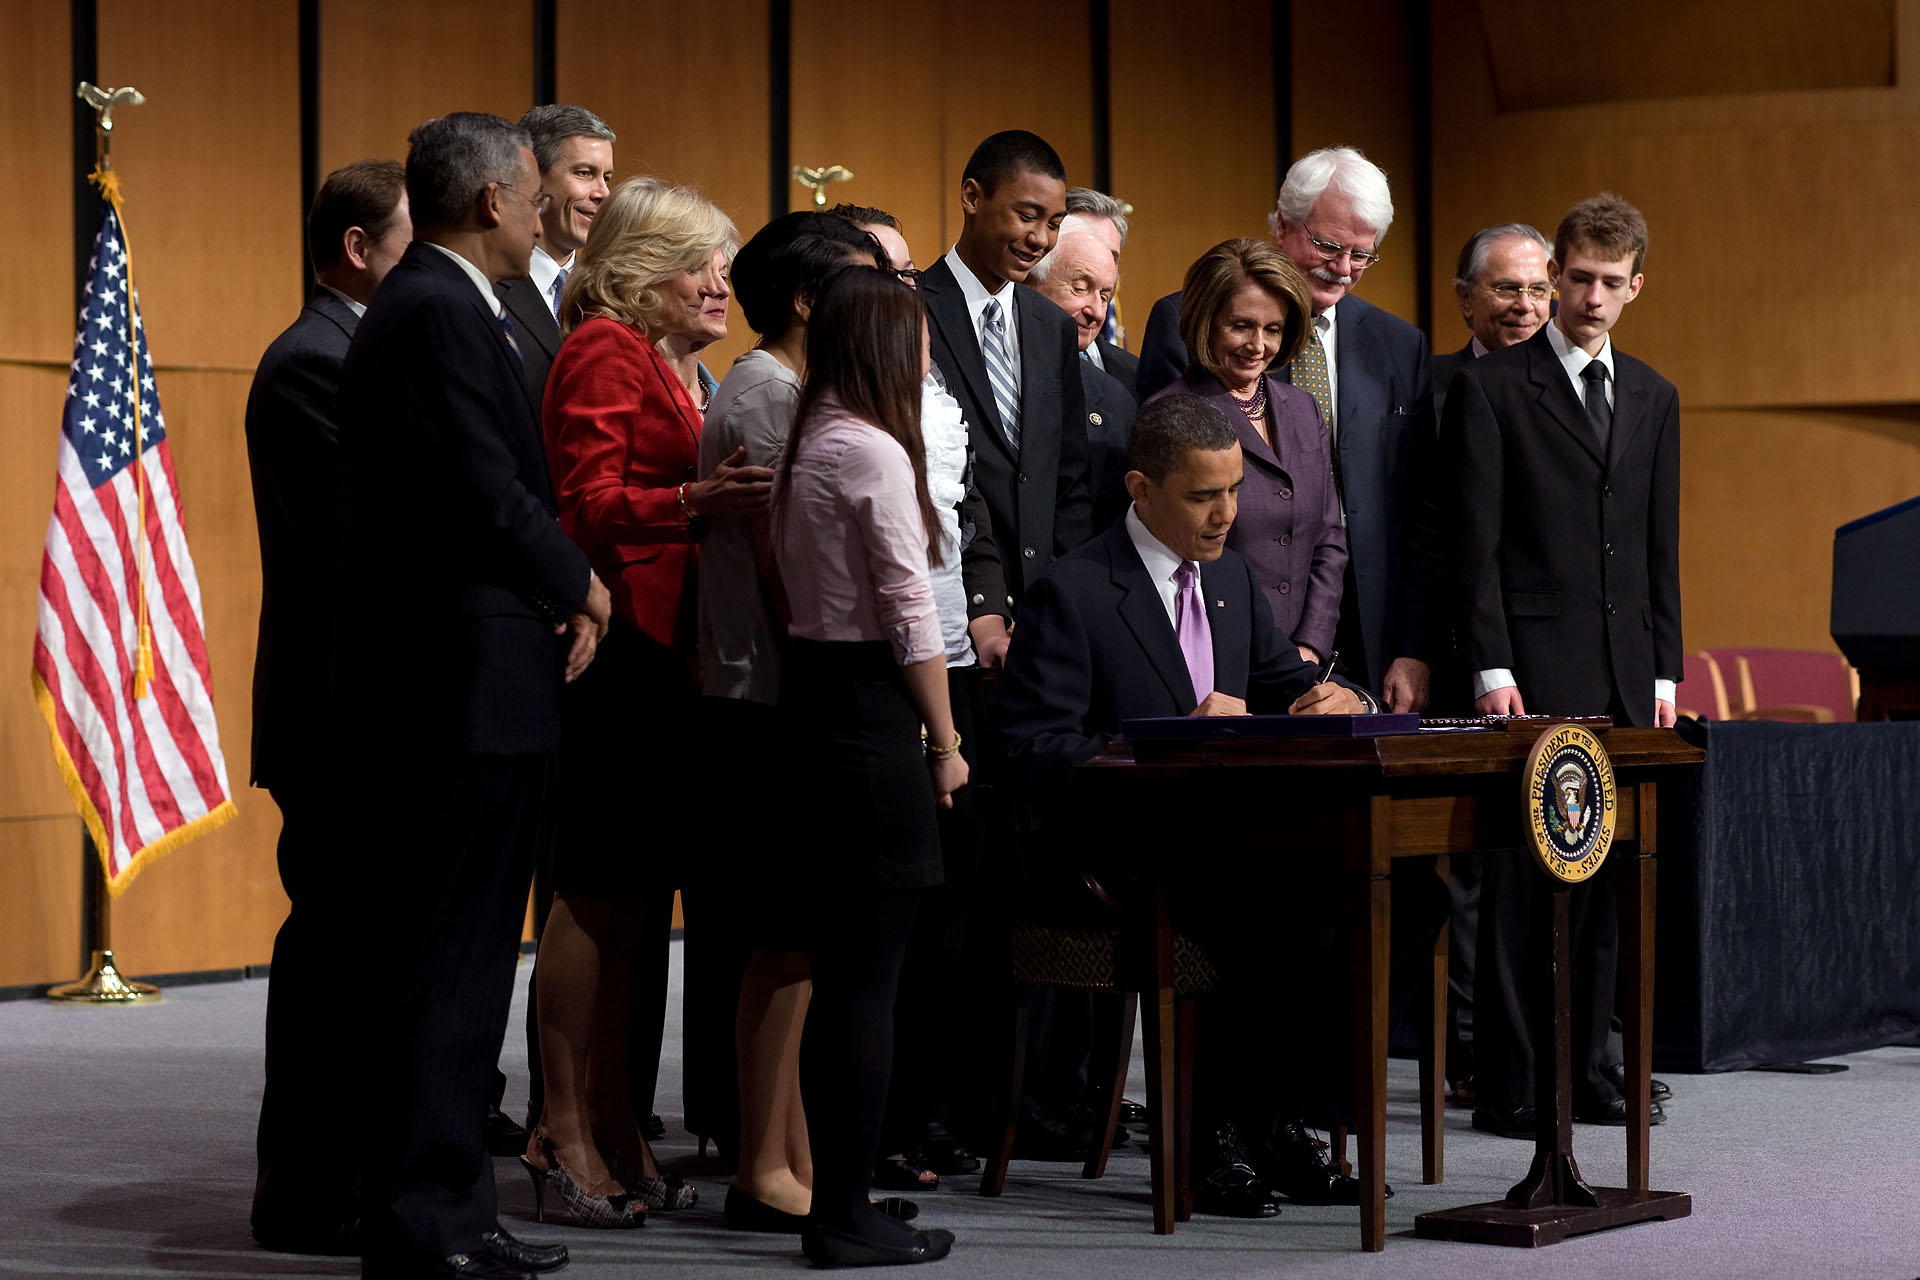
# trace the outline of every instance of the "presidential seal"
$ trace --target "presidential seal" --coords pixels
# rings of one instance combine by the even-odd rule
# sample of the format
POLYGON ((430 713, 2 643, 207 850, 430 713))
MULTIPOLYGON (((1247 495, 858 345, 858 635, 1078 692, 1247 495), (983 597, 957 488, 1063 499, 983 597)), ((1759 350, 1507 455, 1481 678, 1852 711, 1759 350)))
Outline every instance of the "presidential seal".
POLYGON ((1523 778, 1526 822, 1535 856, 1549 874, 1563 882, 1576 883, 1589 879, 1604 862, 1614 836, 1618 802, 1611 763, 1596 736, 1578 725, 1566 724, 1549 729, 1538 738, 1528 758, 1523 778))

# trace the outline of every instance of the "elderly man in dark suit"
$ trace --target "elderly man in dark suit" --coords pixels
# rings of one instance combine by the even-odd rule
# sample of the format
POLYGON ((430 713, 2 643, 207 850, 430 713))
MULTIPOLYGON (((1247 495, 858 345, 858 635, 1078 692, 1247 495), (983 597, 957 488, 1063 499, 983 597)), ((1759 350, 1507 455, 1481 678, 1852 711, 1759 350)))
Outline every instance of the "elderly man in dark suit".
POLYGON ((493 284, 526 274, 544 198, 526 131, 491 114, 457 113, 421 124, 411 136, 406 175, 416 239, 383 284, 356 333, 342 376, 342 641, 335 692, 355 727, 354 834, 387 871, 374 926, 387 960, 370 1048, 375 1058, 363 1187, 363 1253, 366 1276, 519 1276, 565 1264, 564 1248, 525 1246, 499 1228, 483 1123, 494 1057, 505 1027, 515 952, 537 848, 544 835, 563 681, 583 671, 608 623, 610 598, 579 550, 560 533, 536 420, 523 386, 521 356, 493 284))
MULTIPOLYGON (((1104 534, 1058 562, 1029 588, 1002 682, 1003 734, 1015 779, 1033 799, 1041 833, 1038 848, 1102 851, 1151 842, 1130 813, 1125 836, 1071 806, 1070 772, 1118 736, 1124 720, 1141 717, 1357 713, 1374 708, 1371 696, 1341 683, 1325 683, 1273 623, 1265 595, 1248 564, 1226 547, 1244 469, 1240 442, 1220 411, 1194 395, 1172 395, 1147 405, 1135 422, 1127 487, 1133 501, 1124 517, 1104 534)), ((1271 1217, 1279 1211, 1272 1192, 1310 1203, 1355 1202, 1356 1185, 1331 1171, 1299 1124, 1274 1114, 1274 1086, 1300 1053, 1273 1033, 1283 1022, 1270 974, 1282 973, 1288 991, 1326 991, 1339 986, 1322 980, 1330 939, 1305 924, 1276 940, 1271 927, 1255 927, 1241 904, 1256 901, 1270 926, 1270 896, 1202 887, 1182 925, 1227 957, 1228 988, 1200 1023, 1207 1038, 1199 1060, 1206 1079, 1196 1086, 1198 1209, 1232 1216, 1271 1217)), ((1299 1094, 1283 1087, 1281 1106, 1300 1103, 1299 1094)))
MULTIPOLYGON (((1069 187, 1066 200, 1067 215, 1061 226, 1061 237, 1083 231, 1096 235, 1109 250, 1117 271, 1129 233, 1128 206, 1106 193, 1083 187, 1069 187)), ((1095 340, 1083 349, 1086 359, 1115 378, 1131 392, 1135 390, 1140 361, 1138 357, 1110 340, 1116 329, 1116 314, 1110 297, 1095 340)))
MULTIPOLYGON (((1678 410, 1676 389, 1651 368, 1612 347, 1609 331, 1641 288, 1648 230, 1637 208, 1605 193, 1572 208, 1556 230, 1549 275, 1561 298, 1559 313, 1528 340, 1464 365, 1452 376, 1442 431, 1463 655, 1483 714, 1611 715, 1619 723, 1671 726, 1682 657, 1678 563, 1678 410)), ((1526 930, 1529 870, 1518 856, 1485 858, 1476 1016, 1476 1128, 1531 1137, 1533 1086, 1526 985, 1510 939, 1526 930)), ((1588 882, 1573 890, 1575 1118, 1624 1126, 1626 1105, 1602 1061, 1615 984, 1617 927, 1611 890, 1588 882)))
POLYGON ((541 172, 541 191, 552 199, 540 216, 540 231, 526 275, 496 286, 513 324, 536 417, 540 412, 546 377, 562 338, 557 322, 561 292, 577 251, 585 243, 593 218, 612 187, 614 132, 601 118, 585 108, 567 104, 547 104, 527 110, 518 123, 531 136, 535 160, 541 172))
POLYGON ((331 839, 327 819, 337 804, 331 742, 324 729, 340 501, 337 396, 350 339, 376 288, 412 239, 403 168, 395 161, 362 161, 331 172, 317 193, 307 221, 308 253, 318 286, 294 323, 271 344, 259 363, 247 404, 245 426, 262 562, 262 602, 254 673, 252 782, 270 791, 283 816, 277 863, 291 909, 275 940, 268 993, 266 1079, 257 1141, 258 1170, 252 1214, 253 1235, 268 1248, 292 1252, 358 1252, 357 1142, 365 1099, 359 1055, 364 1036, 364 979, 353 972, 365 949, 340 947, 370 881, 352 859, 352 844, 331 839))
POLYGON ((968 422, 976 486, 986 506, 1000 561, 997 574, 967 563, 969 606, 976 621, 1016 608, 1026 586, 1055 559, 1085 542, 1091 534, 1091 496, 1083 394, 1072 322, 1024 283, 1032 267, 1053 247, 1065 209, 1064 169, 1054 148, 1032 133, 1012 129, 983 140, 968 160, 961 183, 962 231, 953 248, 919 277, 929 316, 932 356, 968 422))
MULTIPOLYGON (((1270 221, 1277 244, 1310 279, 1313 315, 1312 339, 1286 372, 1289 381, 1314 395, 1331 433, 1350 553, 1335 644, 1344 666, 1380 694, 1394 711, 1419 711, 1427 704, 1435 635, 1431 600, 1441 575, 1432 493, 1422 491, 1414 460, 1417 442, 1432 435, 1428 349, 1425 337, 1410 325, 1352 295, 1392 222, 1393 208, 1385 175, 1356 149, 1337 147, 1311 152, 1289 168, 1270 221)), ((1181 375, 1190 357, 1179 335, 1179 293, 1155 303, 1142 347, 1138 392, 1145 398, 1181 375)))
POLYGON ((1092 356, 1117 282, 1118 266, 1106 242, 1088 231, 1063 231, 1053 249, 1029 272, 1029 283, 1043 296, 1059 305, 1074 323, 1081 360, 1079 368, 1085 400, 1089 468, 1093 491, 1093 528, 1097 532, 1107 529, 1123 514, 1130 500, 1125 489, 1128 440, 1138 403, 1125 383, 1095 362, 1092 356))

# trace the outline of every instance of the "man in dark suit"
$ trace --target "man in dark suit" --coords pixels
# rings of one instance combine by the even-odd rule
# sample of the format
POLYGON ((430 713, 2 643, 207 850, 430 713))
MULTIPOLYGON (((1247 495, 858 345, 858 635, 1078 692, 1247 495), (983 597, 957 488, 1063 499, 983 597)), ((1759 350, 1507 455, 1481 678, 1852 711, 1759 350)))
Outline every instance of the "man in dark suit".
MULTIPOLYGON (((1111 853, 1181 836, 1140 827, 1154 819, 1130 812, 1125 833, 1072 805, 1071 771, 1117 737, 1125 720, 1138 717, 1358 713, 1373 708, 1371 697, 1342 683, 1324 683, 1273 621, 1264 595, 1248 564, 1224 546, 1235 512, 1244 461, 1235 432, 1218 410, 1196 396, 1168 396, 1144 408, 1133 426, 1128 513, 1104 534, 1061 560, 1029 587, 1001 686, 1003 733, 1013 774, 1033 801, 1041 835, 1038 848, 1111 853)), ((1197 883, 1181 925, 1224 958, 1228 984, 1201 1022, 1207 1042, 1199 1059, 1208 1078, 1194 1089, 1199 1133, 1197 1208, 1233 1216, 1270 1217, 1279 1211, 1270 1191, 1307 1203, 1354 1202, 1355 1184, 1332 1173, 1298 1123, 1277 1123, 1270 1101, 1294 1046, 1274 1042, 1279 1001, 1269 974, 1281 973, 1284 991, 1338 989, 1322 980, 1331 939, 1309 927, 1289 930, 1281 940, 1234 905, 1257 900, 1270 925, 1271 896, 1245 885, 1197 883)))
POLYGON ((1110 527, 1124 512, 1130 500, 1125 488, 1128 438, 1139 405, 1125 384, 1091 358, 1117 282, 1118 267, 1105 241, 1087 231, 1063 231, 1052 250, 1030 271, 1029 282, 1040 294, 1060 306, 1075 324, 1081 359, 1079 368, 1085 400, 1089 469, 1093 490, 1093 528, 1097 533, 1110 527))
POLYGON ((537 848, 544 836, 563 681, 583 671, 609 619, 610 599, 581 552, 560 533, 536 420, 524 390, 519 350, 492 285, 526 274, 544 196, 526 132, 490 114, 458 113, 426 122, 412 133, 405 177, 417 238, 383 284, 356 333, 342 374, 341 642, 334 689, 355 734, 356 837, 387 871, 370 926, 386 952, 370 1051, 374 1061, 363 1186, 363 1253, 366 1276, 519 1276, 565 1264, 564 1248, 525 1246, 499 1229, 483 1125, 495 1054, 505 1028, 515 952, 537 848))
MULTIPOLYGON (((1435 356, 1431 362, 1435 423, 1442 417, 1448 383, 1456 369, 1486 354, 1528 340, 1548 318, 1552 292, 1547 270, 1552 247, 1543 234, 1529 224, 1516 222, 1485 227, 1470 237, 1461 249, 1452 288, 1471 338, 1459 351, 1435 356)), ((1449 884, 1453 899, 1450 942, 1447 1073, 1461 1102, 1471 1100, 1474 1071, 1473 1004, 1479 911, 1480 855, 1467 852, 1450 858, 1449 884)), ((1434 656, 1430 703, 1442 714, 1465 714, 1472 702, 1468 673, 1460 668, 1454 630, 1449 626, 1434 656)))
MULTIPOLYGON (((1095 235, 1109 249, 1117 272, 1129 231, 1128 206, 1106 193, 1083 187, 1070 187, 1066 199, 1067 216, 1061 224, 1061 237, 1083 231, 1095 235)), ((1096 339, 1083 349, 1087 359, 1134 393, 1139 367, 1139 358, 1110 340, 1117 328, 1113 300, 1109 298, 1096 339)))
POLYGON ((518 122, 533 140, 535 160, 541 171, 541 190, 552 199, 540 217, 540 232, 527 275, 496 286, 513 321, 523 361, 525 380, 536 416, 540 415, 547 373, 562 341, 557 320, 564 281, 590 230, 593 217, 611 189, 614 133, 601 118, 584 108, 566 104, 548 104, 529 109, 518 122))
MULTIPOLYGON (((1270 221, 1277 243, 1309 278, 1314 325, 1309 342, 1286 376, 1314 396, 1331 431, 1350 554, 1336 642, 1343 666, 1377 691, 1394 711, 1420 711, 1427 704, 1435 635, 1431 597, 1442 575, 1433 509, 1438 496, 1419 487, 1416 444, 1432 434, 1427 340, 1415 328, 1351 294, 1377 253, 1394 217, 1386 176, 1357 150, 1337 146, 1309 153, 1289 168, 1270 221)), ((1179 293, 1155 303, 1142 347, 1138 391, 1144 399, 1182 374, 1189 360, 1178 330, 1179 293)))
POLYGON ((350 339, 376 288, 412 239, 403 168, 396 161, 363 161, 330 173, 316 195, 307 223, 308 252, 318 285, 297 320, 269 346, 256 371, 246 410, 246 433, 262 562, 262 602, 253 684, 252 784, 269 789, 283 816, 277 863, 291 909, 275 940, 266 1019, 266 1077, 257 1142, 258 1170, 252 1213, 252 1234, 266 1247, 287 1252, 354 1253, 358 1252, 357 1140, 366 1099, 358 1054, 365 1037, 365 973, 355 963, 375 958, 364 948, 342 947, 370 881, 352 859, 353 844, 331 840, 326 820, 337 804, 330 741, 319 722, 329 704, 324 683, 330 659, 340 496, 337 395, 350 339))
POLYGON ((962 230, 954 247, 919 278, 929 315, 932 356, 969 425, 975 484, 985 503, 1000 561, 997 576, 967 562, 969 603, 976 622, 1016 607, 1025 587, 1053 560, 1085 542, 1092 531, 1084 401, 1072 323, 1022 281, 1055 241, 1064 210, 1064 168, 1052 147, 1032 133, 1016 130, 993 134, 976 148, 965 167, 961 186, 962 230))
MULTIPOLYGON (((1490 714, 1612 715, 1619 723, 1671 726, 1682 659, 1678 562, 1678 414, 1676 389, 1649 367, 1612 347, 1609 331, 1641 287, 1648 232, 1637 208, 1605 193, 1573 207, 1557 229, 1549 275, 1561 298, 1558 314, 1530 339, 1465 365, 1452 378, 1443 426, 1461 640, 1479 711, 1490 714)), ((1519 856, 1485 858, 1476 1015, 1476 1127, 1531 1137, 1533 1086, 1525 969, 1513 961, 1512 937, 1525 935, 1531 870, 1519 856)), ((1625 1125, 1626 1105, 1602 1065, 1615 981, 1617 926, 1611 889, 1588 882, 1572 890, 1576 966, 1574 1034, 1576 1119, 1625 1125)))

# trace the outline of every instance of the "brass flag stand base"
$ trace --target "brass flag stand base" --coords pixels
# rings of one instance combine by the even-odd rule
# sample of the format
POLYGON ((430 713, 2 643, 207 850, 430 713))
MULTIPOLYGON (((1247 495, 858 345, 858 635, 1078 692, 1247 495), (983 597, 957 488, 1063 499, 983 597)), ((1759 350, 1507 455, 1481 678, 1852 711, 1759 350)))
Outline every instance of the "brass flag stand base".
POLYGON ((76 981, 51 987, 47 993, 47 999, 70 1003, 120 1004, 159 999, 160 989, 150 984, 128 981, 118 972, 112 950, 94 950, 90 970, 76 981))

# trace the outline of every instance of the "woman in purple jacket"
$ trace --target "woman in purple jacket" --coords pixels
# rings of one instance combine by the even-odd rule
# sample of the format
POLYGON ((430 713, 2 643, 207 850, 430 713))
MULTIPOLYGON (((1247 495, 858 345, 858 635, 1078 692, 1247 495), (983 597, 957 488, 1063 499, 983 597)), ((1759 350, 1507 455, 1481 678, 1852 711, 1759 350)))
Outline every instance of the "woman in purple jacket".
POLYGON ((1268 370, 1285 367, 1306 347, 1311 319, 1309 288, 1298 267, 1272 242, 1239 237, 1214 246, 1192 265, 1185 278, 1179 329, 1193 359, 1181 378, 1149 399, 1185 392, 1202 396, 1215 405, 1235 427, 1246 461, 1238 514, 1226 541, 1251 564, 1271 607, 1276 625, 1292 639, 1307 662, 1324 662, 1332 651, 1348 554, 1332 463, 1332 442, 1313 396, 1268 370))

